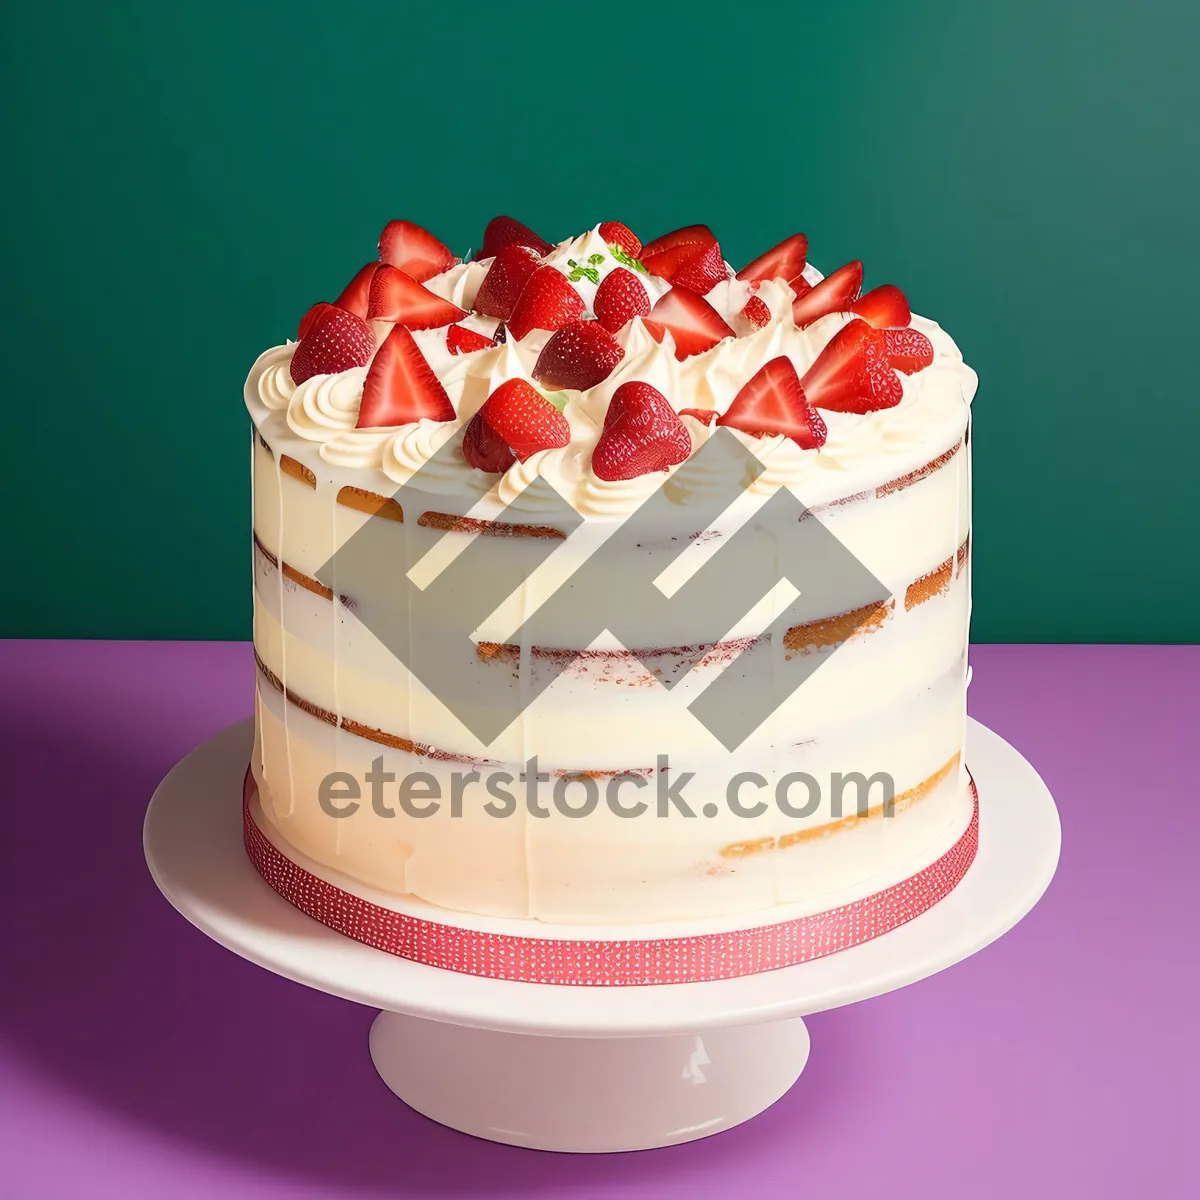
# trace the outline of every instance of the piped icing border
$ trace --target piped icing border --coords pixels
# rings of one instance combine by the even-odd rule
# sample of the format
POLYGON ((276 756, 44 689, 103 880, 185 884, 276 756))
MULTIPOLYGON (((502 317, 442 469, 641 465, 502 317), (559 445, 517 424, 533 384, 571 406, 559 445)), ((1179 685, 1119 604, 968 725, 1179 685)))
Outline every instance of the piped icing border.
POLYGON ((290 904, 327 927, 371 947, 417 963, 479 977, 521 982, 574 986, 646 986, 731 979, 794 966, 865 943, 908 923, 949 895, 963 879, 976 857, 979 835, 979 799, 975 781, 967 774, 974 809, 966 829, 952 847, 928 866, 903 881, 854 902, 808 916, 732 931, 653 939, 574 939, 494 933, 412 916, 373 903, 321 879, 284 855, 268 838, 252 815, 258 789, 249 766, 244 779, 242 800, 244 844, 251 863, 268 885, 290 904))

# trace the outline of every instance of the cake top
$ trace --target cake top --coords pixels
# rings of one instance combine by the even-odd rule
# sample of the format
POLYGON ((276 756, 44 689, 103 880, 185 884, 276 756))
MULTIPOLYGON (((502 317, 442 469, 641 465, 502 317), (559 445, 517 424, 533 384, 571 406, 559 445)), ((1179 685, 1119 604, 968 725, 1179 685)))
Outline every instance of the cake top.
POLYGON ((835 494, 874 460, 915 458, 959 440, 977 380, 950 338, 934 323, 912 315, 901 289, 884 284, 862 294, 863 266, 854 260, 825 277, 807 263, 808 238, 797 232, 737 271, 725 262, 715 235, 704 225, 690 225, 644 244, 623 223, 607 222, 554 246, 509 216, 490 221, 478 256, 462 262, 432 234, 409 221, 390 221, 380 238, 378 259, 363 266, 333 303, 317 303, 301 319, 296 340, 263 353, 247 380, 247 403, 285 419, 288 434, 317 444, 321 458, 334 467, 381 473, 398 484, 421 472, 421 487, 447 486, 516 508, 532 482, 545 479, 584 516, 623 515, 634 508, 720 429, 728 429, 765 467, 751 490, 792 486, 809 503, 811 494, 835 494))

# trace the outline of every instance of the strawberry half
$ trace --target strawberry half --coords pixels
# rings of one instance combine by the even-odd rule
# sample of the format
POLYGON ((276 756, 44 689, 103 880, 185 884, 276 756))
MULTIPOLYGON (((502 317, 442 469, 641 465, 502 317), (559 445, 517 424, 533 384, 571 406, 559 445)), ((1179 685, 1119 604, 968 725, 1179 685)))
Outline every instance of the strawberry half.
POLYGON ((497 216, 490 221, 486 228, 482 247, 476 259, 491 258, 498 254, 500 250, 509 245, 524 245, 536 251, 539 257, 545 257, 554 247, 526 226, 508 216, 497 216))
POLYGON ((885 332, 875 329, 861 319, 854 319, 835 334, 803 377, 802 388, 809 403, 824 410, 862 414, 895 406, 902 397, 902 384, 888 357, 885 332))
POLYGON ((304 338, 318 315, 326 308, 336 307, 325 302, 316 302, 302 317, 299 324, 296 341, 300 341, 304 338))
POLYGON ((786 356, 779 356, 766 364, 743 386, 727 410, 717 418, 717 424, 734 428, 757 437, 776 435, 788 437, 803 449, 815 449, 824 444, 827 434, 825 423, 809 403, 793 364, 786 356))
POLYGON ((934 358, 933 344, 926 335, 915 329, 884 329, 884 342, 885 350, 892 368, 906 374, 913 374, 931 365, 934 358))
POLYGON ((639 381, 630 381, 617 388, 606 412, 603 430, 592 454, 592 468, 597 477, 606 481, 626 480, 655 471, 664 471, 688 458, 692 447, 690 434, 665 397, 649 384, 639 381))
POLYGON ((833 312, 847 311, 858 297, 861 290, 863 270, 861 261, 854 260, 843 266, 798 297, 793 303, 793 318, 797 328, 802 328, 833 312))
POLYGON ((462 309, 425 288, 406 273, 398 268, 383 264, 378 269, 371 283, 367 316, 369 320, 378 320, 401 324, 411 329, 439 328, 462 319, 468 314, 462 309))
POLYGON ((553 331, 584 316, 585 306, 581 297, 562 273, 552 266, 541 266, 531 275, 507 323, 510 332, 519 341, 534 329, 553 331))
POLYGON ((758 328, 763 328, 770 322, 771 316, 769 308, 763 300, 757 296, 752 296, 742 310, 742 316, 758 328))
POLYGON ((297 385, 316 375, 337 373, 368 364, 375 349, 375 336, 364 319, 333 305, 324 305, 306 315, 307 326, 291 360, 290 369, 291 378, 297 385))
POLYGON ((566 447, 570 440, 569 425, 562 413, 525 380, 514 379, 505 382, 494 390, 469 423, 463 439, 463 456, 472 467, 494 473, 504 472, 517 459, 523 462, 535 453, 546 449, 566 447))
POLYGON ((899 328, 908 326, 911 320, 911 312, 904 293, 893 285, 881 285, 864 294, 850 306, 850 311, 864 319, 875 328, 899 328))
POLYGON ((456 261, 450 250, 434 236, 420 226, 408 221, 392 220, 385 227, 379 240, 379 258, 382 262, 399 268, 420 284, 429 279, 449 269, 456 261))
POLYGON ((669 329, 674 337, 677 357, 680 361, 712 348, 725 337, 734 336, 734 332, 706 300, 686 288, 673 288, 657 301, 646 320, 646 327, 654 338, 661 343, 663 329, 669 329))
POLYGON ((523 244, 513 243, 501 248, 495 256, 485 275, 475 298, 474 308, 478 312, 505 321, 510 318, 520 296, 533 273, 538 269, 540 259, 537 251, 523 244))
POLYGON ((581 320, 569 323, 556 331, 543 348, 531 373, 534 379, 552 389, 586 390, 597 385, 609 376, 624 356, 624 352, 612 336, 597 320, 581 320))
POLYGON ((424 357, 408 329, 396 324, 373 359, 366 380, 356 428, 367 428, 399 426, 427 418, 439 421, 449 421, 455 418, 454 408, 442 384, 424 357))
POLYGON ((682 418, 684 416, 689 416, 699 421, 706 426, 710 426, 717 415, 715 409, 684 408, 680 410, 678 415, 682 418))
POLYGON ((601 237, 607 245, 618 245, 629 255, 634 258, 638 258, 642 252, 642 243, 632 231, 623 223, 610 221, 601 223, 598 230, 601 237))
POLYGON ((725 265, 717 240, 707 226, 695 225, 680 229, 656 239, 642 249, 642 262, 649 272, 675 285, 703 294, 727 277, 725 265))
POLYGON ((616 333, 635 316, 647 316, 652 310, 646 288, 633 272, 623 267, 618 267, 605 276, 599 285, 593 303, 593 308, 597 319, 603 327, 611 333, 616 333))
POLYGON ((781 279, 789 283, 805 269, 808 246, 808 240, 805 234, 797 232, 754 260, 736 274, 736 279, 748 282, 760 282, 766 280, 781 279))
POLYGON ((494 348, 497 342, 476 331, 457 324, 451 324, 447 331, 447 349, 451 355, 470 353, 481 350, 494 348))
POLYGON ((371 282, 380 264, 376 261, 363 265, 334 302, 336 306, 364 319, 368 319, 368 307, 371 282))

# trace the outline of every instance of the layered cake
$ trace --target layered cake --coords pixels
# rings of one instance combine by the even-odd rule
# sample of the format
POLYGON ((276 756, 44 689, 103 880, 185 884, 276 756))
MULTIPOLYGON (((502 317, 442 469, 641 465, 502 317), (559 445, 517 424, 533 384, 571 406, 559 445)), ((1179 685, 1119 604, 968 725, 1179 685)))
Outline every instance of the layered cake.
POLYGON ((863 290, 863 264, 851 261, 825 277, 807 262, 808 239, 796 233, 738 270, 706 226, 689 226, 645 243, 616 221, 553 245, 513 218, 490 222, 478 253, 463 260, 413 222, 389 222, 377 253, 332 302, 313 305, 290 339, 260 355, 244 388, 253 429, 254 646, 258 665, 252 818, 279 856, 354 897, 448 922, 499 919, 539 927, 735 928, 850 904, 912 878, 958 844, 973 817, 972 791, 963 756, 970 586, 969 410, 977 382, 951 338, 888 283, 863 290))

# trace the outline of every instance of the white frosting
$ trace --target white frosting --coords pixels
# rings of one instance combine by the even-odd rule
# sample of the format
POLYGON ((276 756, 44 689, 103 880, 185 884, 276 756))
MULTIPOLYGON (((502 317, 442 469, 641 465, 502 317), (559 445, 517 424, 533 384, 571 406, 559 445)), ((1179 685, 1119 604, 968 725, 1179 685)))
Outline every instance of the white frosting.
POLYGON ((645 287, 651 304, 671 289, 666 281, 619 260, 601 236, 598 225, 581 236, 559 243, 543 261, 547 265, 553 266, 569 278, 584 301, 588 315, 594 315, 594 300, 600 282, 613 271, 622 267, 632 272, 645 287))
POLYGON ((324 442, 336 435, 354 430, 357 422, 367 371, 366 367, 356 367, 341 373, 311 376, 296 388, 287 407, 286 422, 293 432, 307 440, 324 442))
POLYGON ((249 379, 254 381, 254 386, 257 397, 268 410, 275 411, 286 409, 296 388, 290 374, 290 364, 296 345, 290 342, 268 349, 259 356, 251 370, 249 379))

